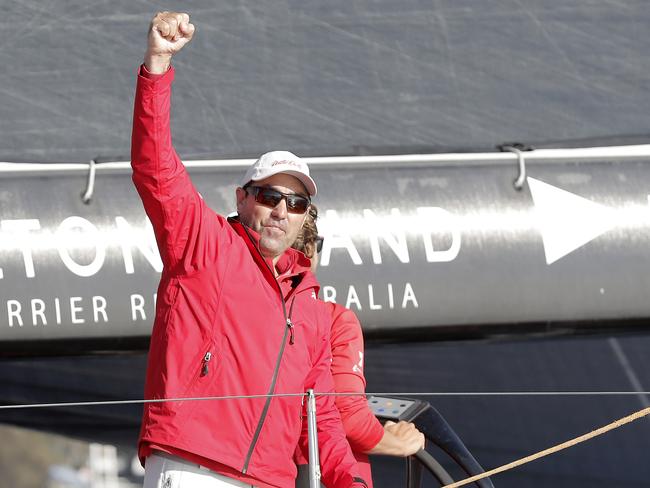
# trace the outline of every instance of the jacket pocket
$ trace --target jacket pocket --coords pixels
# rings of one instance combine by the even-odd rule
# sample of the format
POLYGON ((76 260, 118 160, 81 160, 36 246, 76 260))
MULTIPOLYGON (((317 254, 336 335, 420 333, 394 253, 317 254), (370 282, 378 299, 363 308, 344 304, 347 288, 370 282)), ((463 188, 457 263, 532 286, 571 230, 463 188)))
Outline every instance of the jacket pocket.
MULTIPOLYGON (((216 355, 214 350, 214 346, 210 340, 201 346, 199 351, 188 366, 187 371, 187 385, 180 398, 190 398, 199 397, 205 392, 205 388, 198 387, 203 382, 207 383, 214 376, 216 367, 216 355)), ((180 404, 186 403, 185 401, 181 401, 180 404)), ((191 402, 196 404, 196 401, 191 402)))

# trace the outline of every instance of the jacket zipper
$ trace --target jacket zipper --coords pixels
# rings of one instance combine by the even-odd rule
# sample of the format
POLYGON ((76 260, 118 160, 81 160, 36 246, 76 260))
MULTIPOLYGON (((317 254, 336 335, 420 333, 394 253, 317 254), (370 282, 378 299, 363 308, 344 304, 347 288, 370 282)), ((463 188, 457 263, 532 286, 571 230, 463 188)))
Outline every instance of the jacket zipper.
POLYGON ((290 318, 295 298, 292 302, 289 314, 287 316, 286 303, 281 288, 273 271, 267 263, 258 247, 255 243, 244 224, 241 224, 249 239, 253 243, 255 248, 262 258, 267 268, 273 275, 279 294, 286 325, 283 336, 282 343, 276 362, 269 391, 266 398, 265 404, 249 447, 241 473, 246 475, 251 458, 269 409, 272 398, 270 395, 274 393, 280 366, 287 340, 287 334, 291 331, 290 344, 294 344, 294 338, 293 325, 290 318))
POLYGON ((210 351, 206 352, 203 358, 201 374, 202 377, 207 375, 209 374, 209 370, 208 363, 210 362, 212 355, 210 351))
POLYGON ((289 343, 291 345, 293 345, 295 341, 294 334, 294 327, 290 319, 291 318, 287 318, 287 327, 290 332, 290 336, 289 343))
POLYGON ((290 337, 289 342, 290 345, 294 345, 295 342, 294 331, 295 328, 291 320, 293 309, 293 307, 295 303, 295 295, 292 300, 290 308, 288 317, 286 321, 287 327, 290 333, 290 337))

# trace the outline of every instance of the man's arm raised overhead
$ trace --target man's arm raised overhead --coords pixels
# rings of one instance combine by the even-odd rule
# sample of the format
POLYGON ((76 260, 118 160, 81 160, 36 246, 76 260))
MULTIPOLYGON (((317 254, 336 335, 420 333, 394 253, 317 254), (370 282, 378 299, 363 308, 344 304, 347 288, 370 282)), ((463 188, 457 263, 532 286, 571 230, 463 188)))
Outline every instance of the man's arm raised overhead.
POLYGON ((187 269, 201 267, 201 261, 214 256, 215 249, 205 249, 204 244, 215 240, 202 239, 202 234, 215 231, 214 224, 223 226, 225 219, 213 219, 214 213, 209 210, 194 187, 184 166, 173 147, 170 125, 171 89, 174 76, 171 60, 193 37, 195 29, 189 20, 189 15, 184 13, 161 12, 154 17, 150 25, 144 62, 139 71, 134 108, 131 155, 134 183, 154 228, 161 257, 167 269, 187 269))

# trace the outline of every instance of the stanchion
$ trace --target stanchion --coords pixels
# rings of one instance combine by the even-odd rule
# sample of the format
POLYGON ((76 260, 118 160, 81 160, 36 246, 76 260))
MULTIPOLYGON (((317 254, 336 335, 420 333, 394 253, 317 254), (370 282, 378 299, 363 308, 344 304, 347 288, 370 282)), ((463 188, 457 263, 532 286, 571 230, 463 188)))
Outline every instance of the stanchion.
POLYGON ((313 389, 309 389, 307 392, 307 410, 308 432, 309 464, 309 472, 310 488, 320 488, 320 477, 321 479, 317 432, 315 395, 313 389))

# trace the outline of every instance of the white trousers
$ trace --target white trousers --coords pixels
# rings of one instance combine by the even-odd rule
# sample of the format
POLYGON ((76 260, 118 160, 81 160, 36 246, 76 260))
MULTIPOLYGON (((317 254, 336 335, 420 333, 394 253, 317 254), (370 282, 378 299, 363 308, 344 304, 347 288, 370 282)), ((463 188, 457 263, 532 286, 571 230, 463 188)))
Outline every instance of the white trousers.
POLYGON ((200 466, 177 457, 166 455, 153 454, 146 459, 145 468, 144 488, 224 488, 228 487, 253 488, 252 485, 221 475, 200 466))

